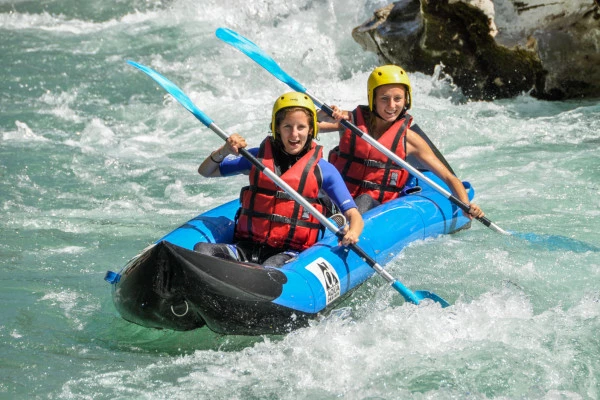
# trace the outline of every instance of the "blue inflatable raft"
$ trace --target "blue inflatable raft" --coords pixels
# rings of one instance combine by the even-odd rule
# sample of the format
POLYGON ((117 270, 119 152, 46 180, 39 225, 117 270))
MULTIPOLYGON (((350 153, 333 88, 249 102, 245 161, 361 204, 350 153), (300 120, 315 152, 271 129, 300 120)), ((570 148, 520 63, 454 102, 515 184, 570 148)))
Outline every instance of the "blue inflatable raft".
MULTIPOLYGON (((217 333, 250 335, 269 334, 281 334, 306 325, 319 314, 328 312, 347 294, 361 285, 376 272, 353 252, 338 245, 338 239, 329 231, 314 245, 280 268, 229 261, 194 252, 192 247, 199 242, 231 243, 233 239, 235 214, 240 205, 237 199, 199 215, 160 239, 129 262, 120 273, 108 272, 106 278, 112 284, 114 305, 124 319, 146 327, 177 330, 189 330, 206 326, 217 333)), ((461 210, 446 198, 413 177, 400 197, 365 213, 365 226, 359 245, 382 266, 388 263, 410 242, 442 234, 447 234, 470 227, 470 220, 464 216, 461 210)), ((446 187, 434 174, 424 171, 427 177, 446 187)), ((464 182, 470 199, 475 195, 471 186, 464 182)))

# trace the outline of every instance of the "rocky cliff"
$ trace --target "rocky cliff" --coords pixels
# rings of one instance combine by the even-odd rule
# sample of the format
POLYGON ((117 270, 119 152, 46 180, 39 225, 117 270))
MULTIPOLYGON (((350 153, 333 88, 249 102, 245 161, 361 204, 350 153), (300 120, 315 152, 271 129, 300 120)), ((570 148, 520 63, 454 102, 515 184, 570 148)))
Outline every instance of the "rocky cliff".
POLYGON ((353 37, 364 49, 378 54, 382 63, 398 64, 407 70, 432 74, 435 67, 443 66, 445 73, 449 74, 467 97, 473 99, 489 99, 510 97, 527 92, 539 98, 556 100, 583 97, 600 97, 600 0, 438 0, 401 0, 376 11, 372 19, 353 30, 353 37))

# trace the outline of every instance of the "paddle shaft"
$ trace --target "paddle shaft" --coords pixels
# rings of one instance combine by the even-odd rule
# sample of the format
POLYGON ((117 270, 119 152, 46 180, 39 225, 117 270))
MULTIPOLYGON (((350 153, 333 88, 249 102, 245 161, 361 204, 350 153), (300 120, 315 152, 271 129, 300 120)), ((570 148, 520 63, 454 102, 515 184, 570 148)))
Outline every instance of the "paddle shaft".
MULTIPOLYGON (((238 150, 242 156, 249 160, 257 169, 268 177, 313 215, 322 224, 336 235, 339 239, 343 239, 344 235, 343 231, 321 213, 274 172, 266 167, 266 166, 246 149, 243 148, 238 150)), ((358 245, 350 243, 349 247, 362 259, 380 275, 395 287, 399 284, 402 289, 401 293, 411 292, 399 282, 398 282, 358 245)), ((210 123, 207 127, 220 136, 223 140, 227 141, 228 135, 214 123, 210 123)), ((411 293, 406 296, 413 303, 418 304, 418 299, 411 293)))
MULTIPOLYGON (((231 45, 252 59, 268 71, 278 79, 289 86, 296 91, 304 93, 310 97, 316 105, 324 111, 331 117, 333 113, 332 108, 319 100, 313 95, 301 84, 284 71, 273 59, 259 48, 256 44, 233 30, 226 28, 218 28, 215 33, 218 38, 231 45)), ((470 210, 470 206, 466 204, 420 172, 398 156, 347 120, 341 120, 342 125, 361 138, 365 140, 390 159, 407 170, 420 179, 428 184, 468 214, 470 210)), ((499 233, 510 235, 510 233, 504 230, 485 217, 478 217, 477 219, 486 226, 499 233)))
MULTIPOLYGON (((141 64, 132 61, 128 61, 129 64, 141 70, 153 79, 179 102, 183 106, 194 115, 197 119, 214 132, 226 142, 229 136, 220 128, 204 113, 199 109, 183 91, 172 82, 154 70, 141 64)), ((293 199, 304 207, 328 229, 334 233, 341 240, 344 236, 343 231, 321 213, 276 174, 269 169, 248 151, 244 147, 238 152, 247 159, 257 168, 293 198, 293 199)), ((397 290, 406 300, 418 305, 421 299, 428 298, 438 302, 444 307, 449 306, 448 302, 433 293, 422 291, 413 292, 401 283, 395 279, 361 248, 355 244, 348 245, 353 251, 397 290)))
MULTIPOLYGON (((243 148, 238 151, 242 156, 249 160, 253 165, 280 187, 314 216, 322 224, 336 235, 341 240, 344 236, 344 232, 315 208, 303 197, 291 187, 275 173, 269 169, 247 150, 243 148)), ((381 276, 408 301, 418 305, 422 299, 428 298, 438 302, 444 307, 449 306, 448 302, 435 294, 425 291, 413 292, 399 281, 394 278, 360 247, 353 243, 348 245, 356 254, 381 276)), ((226 141, 228 137, 226 133, 213 123, 207 126, 226 141)))
MULTIPOLYGON (((343 119, 341 124, 362 139, 366 141, 387 157, 432 187, 445 197, 456 205, 462 210, 468 214, 470 210, 470 206, 462 201, 432 180, 427 177, 416 168, 415 168, 396 154, 369 135, 347 120, 343 119)), ((329 106, 318 99, 313 95, 307 91, 303 92, 310 97, 316 105, 328 115, 333 117, 333 109, 329 106)), ((510 235, 510 233, 499 227, 489 219, 484 216, 476 218, 481 223, 499 233, 510 235)))

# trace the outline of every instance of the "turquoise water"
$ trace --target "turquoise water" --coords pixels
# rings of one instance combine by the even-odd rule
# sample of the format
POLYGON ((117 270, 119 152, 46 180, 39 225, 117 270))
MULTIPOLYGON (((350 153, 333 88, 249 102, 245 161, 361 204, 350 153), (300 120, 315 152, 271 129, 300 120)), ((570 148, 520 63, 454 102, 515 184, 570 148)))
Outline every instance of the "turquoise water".
MULTIPOLYGON (((194 216, 238 195, 245 178, 203 179, 195 172, 199 162, 221 141, 144 75, 124 62, 131 59, 153 67, 180 86, 207 115, 228 132, 241 132, 255 145, 266 133, 273 99, 288 88, 213 35, 216 28, 224 25, 252 39, 319 98, 346 108, 365 102, 366 77, 377 61, 352 41, 350 31, 385 2, 348 0, 284 2, 274 1, 169 1, 115 0, 108 2, 74 1, 0 1, 0 190, 0 398, 103 399, 126 398, 205 399, 514 399, 597 399, 600 395, 600 288, 600 164, 596 153, 600 143, 600 105, 597 101, 543 102, 527 96, 487 103, 464 102, 448 83, 420 73, 410 73, 415 100, 412 114, 446 156, 460 177, 474 184, 477 201, 496 224, 516 234, 507 238, 475 222, 471 230, 412 244, 386 268, 410 288, 434 291, 454 304, 447 309, 408 305, 377 276, 362 286, 335 314, 285 336, 222 337, 205 330, 178 332, 149 330, 126 322, 115 311, 104 272, 119 269, 147 245, 194 216)), ((336 138, 333 134, 321 136, 321 144, 330 149, 336 138)))

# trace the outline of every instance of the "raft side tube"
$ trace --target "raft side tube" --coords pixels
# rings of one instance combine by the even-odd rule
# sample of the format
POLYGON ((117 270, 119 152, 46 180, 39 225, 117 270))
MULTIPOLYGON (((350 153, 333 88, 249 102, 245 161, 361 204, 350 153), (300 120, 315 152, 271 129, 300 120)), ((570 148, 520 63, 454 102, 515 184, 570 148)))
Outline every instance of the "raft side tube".
POLYGON ((164 241, 176 244, 191 251, 197 242, 217 243, 233 243, 235 224, 235 215, 240 206, 240 201, 236 199, 222 205, 199 215, 163 237, 156 242, 164 241))

